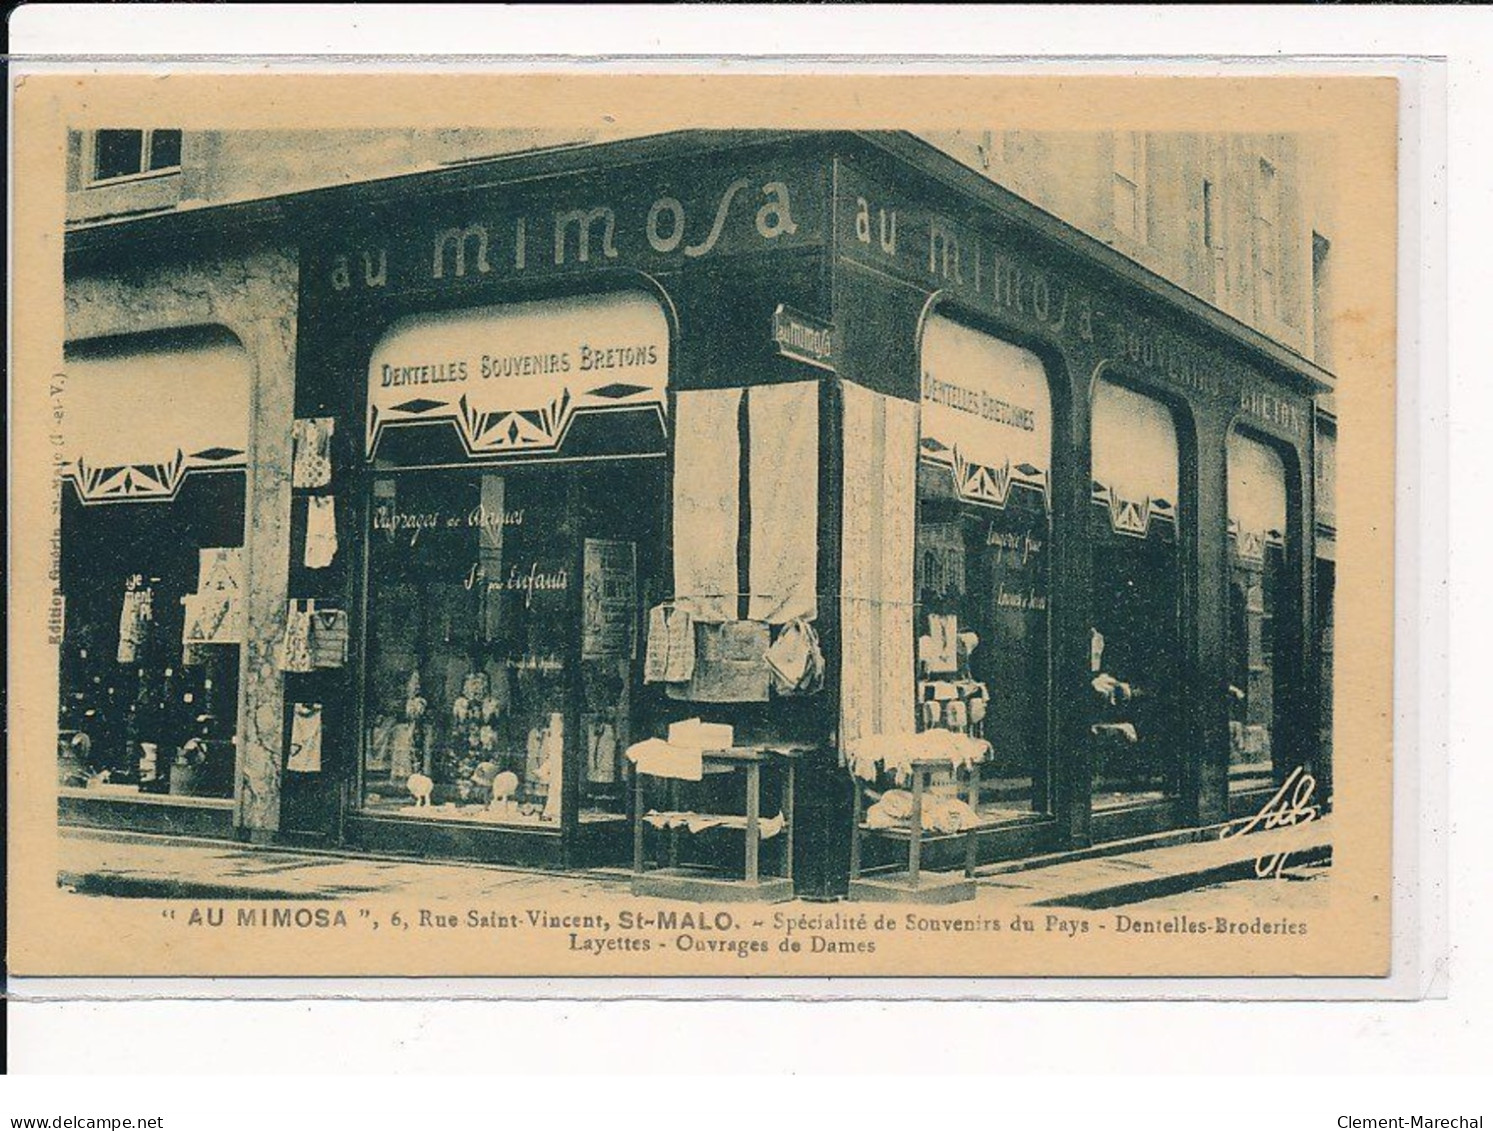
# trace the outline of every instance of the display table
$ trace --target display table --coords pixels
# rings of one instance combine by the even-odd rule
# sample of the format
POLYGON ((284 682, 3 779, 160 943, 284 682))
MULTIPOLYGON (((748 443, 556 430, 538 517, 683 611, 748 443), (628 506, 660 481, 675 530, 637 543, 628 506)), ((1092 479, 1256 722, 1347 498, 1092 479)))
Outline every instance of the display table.
MULTIPOLYGON (((856 781, 851 847, 849 895, 851 899, 932 903, 948 903, 973 899, 977 891, 973 876, 977 860, 978 835, 983 829, 993 827, 998 821, 985 821, 950 834, 925 831, 922 824, 924 801, 934 774, 954 772, 953 761, 940 759, 916 759, 907 765, 911 782, 912 806, 907 826, 871 827, 864 822, 862 782, 856 781), (861 840, 868 835, 907 843, 907 870, 871 876, 861 875, 861 840), (922 870, 922 851, 924 844, 963 838, 966 864, 962 873, 932 873, 922 870)), ((969 806, 976 809, 980 796, 980 768, 978 764, 969 769, 966 782, 969 806)))
MULTIPOLYGON (((633 895, 692 900, 781 902, 793 898, 795 759, 807 753, 806 749, 751 746, 704 751, 702 757, 703 774, 739 774, 745 790, 744 864, 743 877, 737 878, 679 866, 679 828, 669 828, 668 867, 648 871, 645 854, 645 780, 654 776, 636 771, 634 775, 634 864, 633 895), (761 779, 763 766, 776 757, 786 764, 781 797, 785 862, 782 876, 762 876, 760 872, 761 825, 761 779)), ((680 780, 665 778, 670 784, 671 805, 677 809, 680 780)), ((696 814, 704 820, 736 821, 741 818, 696 814)))

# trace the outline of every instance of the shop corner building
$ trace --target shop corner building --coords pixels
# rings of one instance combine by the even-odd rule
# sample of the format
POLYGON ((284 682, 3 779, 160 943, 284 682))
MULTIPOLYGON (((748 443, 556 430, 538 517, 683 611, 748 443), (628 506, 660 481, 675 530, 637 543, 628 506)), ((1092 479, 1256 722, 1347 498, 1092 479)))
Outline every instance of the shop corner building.
POLYGON ((61 479, 62 591, 59 818, 65 823, 565 868, 739 861, 739 815, 791 826, 761 840, 759 864, 813 897, 844 894, 849 873, 899 862, 896 837, 852 837, 893 781, 849 772, 902 734, 945 732, 990 743, 976 782, 930 774, 928 806, 957 795, 978 815, 979 837, 923 847, 926 868, 1008 859, 1225 820, 1256 809, 1295 771, 1330 796, 1333 543, 1330 177, 1295 138, 1136 134, 754 132, 564 137, 501 130, 191 134, 119 130, 72 137, 66 264, 67 467, 61 479), (745 808, 735 774, 641 788, 630 750, 693 721, 728 727, 732 749, 793 755, 760 764, 761 797, 745 808), (722 814, 682 838, 636 822, 638 809, 722 814))

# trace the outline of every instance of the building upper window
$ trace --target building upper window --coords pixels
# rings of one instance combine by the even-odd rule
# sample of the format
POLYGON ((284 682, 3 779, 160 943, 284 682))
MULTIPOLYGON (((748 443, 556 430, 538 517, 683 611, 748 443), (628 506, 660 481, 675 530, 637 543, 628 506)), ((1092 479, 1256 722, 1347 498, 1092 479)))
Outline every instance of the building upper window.
POLYGON ((1122 132, 1115 134, 1112 184, 1114 224, 1118 233, 1131 239, 1144 242, 1147 238, 1145 134, 1131 132, 1122 132))
POLYGON ((1255 227, 1258 276, 1258 312, 1262 317, 1275 318, 1279 316, 1280 218, 1280 186, 1274 163, 1262 158, 1259 165, 1255 210, 1255 227))
POLYGON ((93 137, 92 158, 89 180, 94 183, 179 169, 181 165, 182 131, 174 129, 97 130, 93 137))

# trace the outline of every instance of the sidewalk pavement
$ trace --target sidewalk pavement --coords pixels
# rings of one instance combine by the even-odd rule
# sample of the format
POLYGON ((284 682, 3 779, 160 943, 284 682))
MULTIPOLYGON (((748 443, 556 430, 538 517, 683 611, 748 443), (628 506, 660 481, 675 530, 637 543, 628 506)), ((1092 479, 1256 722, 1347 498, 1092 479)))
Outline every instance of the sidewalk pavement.
MULTIPOLYGON (((417 897, 424 904, 494 898, 567 901, 575 899, 613 900, 630 894, 630 873, 619 868, 557 874, 468 862, 424 861, 274 848, 247 848, 225 843, 67 827, 59 842, 59 885, 83 894, 151 898, 300 900, 417 897)), ((1287 871, 1331 861, 1331 815, 1308 823, 1222 839, 1177 841, 1178 834, 980 869, 977 900, 1007 906, 1039 906, 1096 909, 1120 906, 1256 876, 1263 863, 1284 852, 1287 871)))

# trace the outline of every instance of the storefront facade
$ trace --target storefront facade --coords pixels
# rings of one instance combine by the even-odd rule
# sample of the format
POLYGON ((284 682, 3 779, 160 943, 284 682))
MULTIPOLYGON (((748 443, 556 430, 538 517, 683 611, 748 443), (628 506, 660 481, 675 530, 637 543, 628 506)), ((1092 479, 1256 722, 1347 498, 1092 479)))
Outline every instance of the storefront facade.
MULTIPOLYGON (((993 750, 972 803, 983 819, 980 859, 1011 857, 1226 819, 1260 803, 1293 768, 1318 763, 1312 622, 1312 368, 906 136, 744 134, 646 139, 281 198, 275 223, 299 253, 292 326, 277 357, 294 359, 293 381, 270 380, 252 347, 244 467, 247 613, 233 792, 239 836, 567 868, 626 863, 634 846, 631 747, 689 719, 731 726, 735 747, 796 750, 797 833, 763 849, 792 855, 802 893, 837 895, 848 867, 853 784, 844 757, 859 742, 941 727, 984 737, 993 750), (759 657, 810 639, 823 677, 785 680, 759 657), (671 672, 655 637, 684 622, 692 634, 688 670, 671 672)), ((108 254, 98 237, 69 285, 81 293, 108 254)), ((724 853, 700 838, 703 863, 724 853)), ((118 236, 113 255, 142 254, 118 236)))

